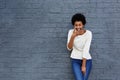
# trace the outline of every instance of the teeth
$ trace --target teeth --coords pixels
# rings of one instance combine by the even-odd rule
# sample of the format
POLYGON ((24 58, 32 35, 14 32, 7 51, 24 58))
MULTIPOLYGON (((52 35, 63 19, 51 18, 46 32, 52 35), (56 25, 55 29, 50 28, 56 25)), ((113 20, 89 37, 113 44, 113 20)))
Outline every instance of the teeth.
POLYGON ((79 31, 80 29, 81 28, 76 29, 79 31))

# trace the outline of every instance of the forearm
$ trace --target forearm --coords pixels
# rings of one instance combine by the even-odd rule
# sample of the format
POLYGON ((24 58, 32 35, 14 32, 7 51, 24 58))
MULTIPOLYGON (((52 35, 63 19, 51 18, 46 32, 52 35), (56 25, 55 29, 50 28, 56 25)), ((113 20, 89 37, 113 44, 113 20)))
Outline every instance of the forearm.
POLYGON ((82 67, 86 67, 86 58, 83 58, 82 61, 82 67))
POLYGON ((68 46, 69 49, 72 49, 75 36, 71 36, 71 38, 67 46, 68 46))

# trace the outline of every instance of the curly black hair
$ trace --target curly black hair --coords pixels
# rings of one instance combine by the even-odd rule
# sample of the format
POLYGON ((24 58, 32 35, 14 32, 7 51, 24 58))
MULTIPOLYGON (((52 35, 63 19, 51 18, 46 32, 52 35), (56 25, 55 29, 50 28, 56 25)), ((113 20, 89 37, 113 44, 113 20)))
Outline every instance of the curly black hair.
POLYGON ((75 22, 76 21, 81 21, 84 26, 86 23, 86 19, 84 15, 80 13, 77 13, 73 15, 71 21, 73 26, 75 22))

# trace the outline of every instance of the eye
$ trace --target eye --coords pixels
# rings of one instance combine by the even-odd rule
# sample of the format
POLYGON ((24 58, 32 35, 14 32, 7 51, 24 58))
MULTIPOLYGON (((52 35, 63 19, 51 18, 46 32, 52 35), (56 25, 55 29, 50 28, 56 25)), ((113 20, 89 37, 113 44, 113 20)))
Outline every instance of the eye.
POLYGON ((75 26, 78 26, 76 23, 75 26))
POLYGON ((78 25, 81 26, 81 24, 78 25))

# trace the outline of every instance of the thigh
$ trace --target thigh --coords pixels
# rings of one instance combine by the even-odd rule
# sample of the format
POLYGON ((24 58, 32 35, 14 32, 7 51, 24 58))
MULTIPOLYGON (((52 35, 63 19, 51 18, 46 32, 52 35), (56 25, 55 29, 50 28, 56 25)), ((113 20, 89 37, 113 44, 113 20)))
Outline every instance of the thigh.
POLYGON ((88 78, 92 68, 92 60, 87 60, 86 65, 86 72, 84 76, 84 80, 88 80, 88 78))
POLYGON ((83 80, 83 75, 81 69, 81 61, 77 60, 79 61, 72 59, 72 69, 74 74, 75 80, 83 80))

